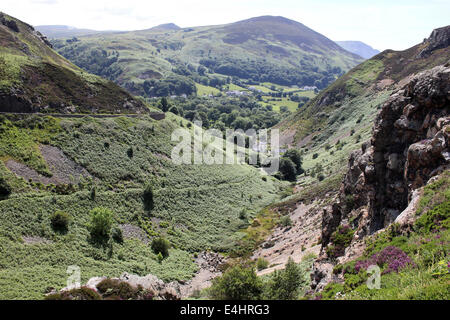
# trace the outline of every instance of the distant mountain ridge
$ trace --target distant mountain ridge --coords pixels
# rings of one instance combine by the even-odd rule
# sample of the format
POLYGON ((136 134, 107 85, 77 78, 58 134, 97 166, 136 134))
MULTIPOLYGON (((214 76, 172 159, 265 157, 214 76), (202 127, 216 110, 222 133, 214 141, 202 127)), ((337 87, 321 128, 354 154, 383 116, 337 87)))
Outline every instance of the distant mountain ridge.
POLYGON ((380 51, 375 49, 368 45, 360 41, 335 41, 337 44, 346 50, 356 54, 366 59, 370 59, 371 58, 377 54, 381 52, 380 51))
POLYGON ((245 81, 250 85, 266 82, 289 86, 315 86, 321 89, 326 87, 344 73, 362 61, 361 57, 345 50, 329 39, 300 23, 283 17, 262 16, 228 24, 187 28, 180 28, 173 24, 167 24, 144 30, 101 35, 101 42, 96 35, 78 37, 78 42, 72 42, 61 39, 52 41, 57 51, 80 67, 114 81, 135 94, 149 97, 169 95, 191 94, 195 92, 195 82, 207 85, 225 81, 227 77, 245 81))
POLYGON ((70 26, 64 25, 40 25, 35 27, 35 29, 43 34, 47 37, 51 39, 58 38, 68 38, 82 36, 97 34, 104 33, 110 33, 115 31, 101 31, 89 29, 78 28, 70 26))

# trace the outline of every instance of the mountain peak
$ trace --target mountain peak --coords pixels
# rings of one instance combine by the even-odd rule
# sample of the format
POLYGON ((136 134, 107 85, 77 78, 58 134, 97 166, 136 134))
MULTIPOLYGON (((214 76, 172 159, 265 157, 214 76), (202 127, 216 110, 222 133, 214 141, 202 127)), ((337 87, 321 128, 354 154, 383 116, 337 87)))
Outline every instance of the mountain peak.
POLYGON ((153 30, 180 30, 181 28, 177 25, 173 23, 168 23, 164 24, 161 24, 156 26, 150 29, 153 30))
POLYGON ((368 59, 374 56, 379 53, 381 52, 377 50, 368 45, 361 41, 335 41, 337 44, 343 48, 348 51, 356 54, 366 59, 368 59))

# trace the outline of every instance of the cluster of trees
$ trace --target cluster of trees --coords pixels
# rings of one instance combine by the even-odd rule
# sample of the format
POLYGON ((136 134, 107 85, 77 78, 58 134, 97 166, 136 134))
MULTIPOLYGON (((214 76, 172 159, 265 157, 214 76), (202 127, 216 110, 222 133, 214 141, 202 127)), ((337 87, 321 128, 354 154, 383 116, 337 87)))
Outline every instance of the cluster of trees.
POLYGON ((123 72, 122 68, 117 63, 120 55, 118 51, 107 51, 103 49, 89 48, 89 45, 80 41, 75 38, 64 41, 62 40, 53 40, 52 44, 64 57, 73 62, 79 67, 89 72, 103 77, 112 81, 116 81, 123 72))
POLYGON ((158 107, 165 111, 169 111, 178 114, 191 121, 201 121, 204 128, 214 128, 223 131, 227 128, 240 129, 244 130, 269 128, 277 124, 281 119, 282 115, 271 108, 262 106, 254 97, 248 96, 242 96, 238 98, 222 97, 215 99, 209 99, 200 97, 192 98, 187 100, 179 99, 171 100, 168 104, 166 98, 162 98, 158 103, 158 107))
POLYGON ((214 279, 212 287, 208 291, 210 298, 217 300, 257 300, 262 299, 285 300, 293 300, 298 298, 300 293, 300 289, 307 284, 298 265, 290 258, 284 270, 277 271, 267 280, 263 280, 257 276, 253 267, 247 267, 239 265, 230 268, 220 277, 214 279))
POLYGON ((188 77, 184 76, 176 75, 171 75, 163 79, 153 79, 144 81, 142 87, 143 93, 142 95, 148 97, 165 97, 173 95, 177 95, 177 96, 185 94, 189 96, 196 93, 197 91, 194 81, 188 77))
POLYGON ((211 58, 200 59, 200 63, 213 72, 225 75, 248 79, 258 82, 270 82, 282 85, 305 85, 316 86, 321 89, 326 87, 344 72, 338 67, 328 67, 324 70, 309 65, 305 65, 300 68, 295 68, 288 66, 277 65, 263 59, 257 60, 248 60, 234 59, 227 57, 223 59, 211 58))

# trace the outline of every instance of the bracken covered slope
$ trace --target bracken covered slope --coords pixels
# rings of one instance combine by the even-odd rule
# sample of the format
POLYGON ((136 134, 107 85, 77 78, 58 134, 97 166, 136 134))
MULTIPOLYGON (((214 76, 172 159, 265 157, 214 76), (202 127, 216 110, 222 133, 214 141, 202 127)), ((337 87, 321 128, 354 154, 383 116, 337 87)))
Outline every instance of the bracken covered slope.
POLYGON ((99 112, 110 113, 142 113, 148 109, 141 101, 137 100, 124 90, 113 83, 88 73, 77 67, 55 52, 45 37, 44 37, 31 26, 0 12, 0 112, 59 112, 95 113, 99 112))

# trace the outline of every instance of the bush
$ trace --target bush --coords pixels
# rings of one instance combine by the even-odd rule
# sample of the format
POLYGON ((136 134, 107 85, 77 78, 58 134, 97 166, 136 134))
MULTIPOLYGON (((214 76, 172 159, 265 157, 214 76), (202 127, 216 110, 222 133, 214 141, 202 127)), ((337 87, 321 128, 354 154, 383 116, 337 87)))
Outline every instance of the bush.
POLYGON ((302 284, 302 279, 300 269, 298 265, 294 262, 292 258, 289 258, 288 262, 284 270, 276 271, 270 284, 269 294, 271 299, 280 300, 290 300, 297 299, 298 297, 300 285, 302 284))
POLYGON ((290 181, 295 181, 296 179, 297 170, 294 163, 291 159, 287 158, 281 158, 280 163, 280 168, 279 170, 283 178, 284 179, 290 181))
POLYGON ((317 159, 319 155, 317 154, 319 153, 314 153, 312 157, 313 159, 317 159))
POLYGON ((123 234, 122 229, 121 229, 118 227, 114 227, 112 230, 112 239, 118 243, 123 243, 123 234))
POLYGON ((239 265, 230 268, 220 277, 215 278, 211 287, 208 292, 210 298, 217 300, 256 300, 260 298, 263 290, 263 284, 261 279, 256 274, 254 268, 245 268, 239 265))
POLYGON ((154 205, 154 199, 153 188, 151 184, 149 183, 147 183, 144 188, 143 197, 144 203, 147 210, 149 210, 153 209, 154 205))
POLYGON ((133 158, 134 154, 134 152, 133 147, 130 147, 127 151, 127 155, 130 159, 133 158))
POLYGON ((450 227, 450 201, 446 201, 434 207, 434 208, 424 214, 417 220, 415 224, 415 228, 419 231, 425 232, 429 232, 443 228, 448 230, 450 227))
POLYGON ((165 258, 169 256, 169 251, 170 245, 169 241, 161 237, 154 239, 151 244, 152 251, 157 255, 160 254, 165 258))
POLYGON ((328 257, 332 258, 336 258, 343 255, 346 247, 351 243, 353 236, 354 232, 349 226, 345 225, 343 226, 339 226, 335 232, 332 235, 330 240, 332 244, 326 250, 328 257))
POLYGON ((288 215, 284 216, 280 219, 280 222, 281 226, 286 227, 288 227, 292 225, 292 221, 288 215))
POLYGON ((11 193, 12 192, 12 188, 10 186, 3 177, 0 177, 0 199, 8 197, 11 193))
POLYGON ((361 270, 366 270, 369 266, 373 265, 377 265, 383 269, 383 274, 394 272, 398 273, 401 270, 409 266, 415 266, 414 262, 411 259, 405 252, 398 248, 394 246, 388 246, 381 251, 373 255, 367 260, 361 260, 356 262, 355 267, 356 272, 359 272, 361 270))
POLYGON ((90 231, 92 236, 98 240, 104 240, 109 238, 113 221, 113 212, 109 209, 101 207, 97 207, 90 211, 91 218, 91 222, 89 226, 90 231))
POLYGON ((61 211, 57 211, 52 214, 50 218, 52 227, 54 230, 61 231, 67 231, 71 218, 69 214, 65 212, 61 211))
POLYGON ((247 219, 247 211, 244 209, 242 209, 239 214, 239 219, 243 220, 247 219))
POLYGON ((258 271, 263 270, 268 268, 269 264, 269 262, 265 259, 261 257, 259 258, 258 258, 256 263, 257 269, 258 271))
POLYGON ((304 171, 302 167, 302 159, 300 151, 299 151, 296 149, 290 149, 285 152, 284 157, 289 159, 295 164, 296 170, 296 174, 299 175, 303 173, 304 171))

